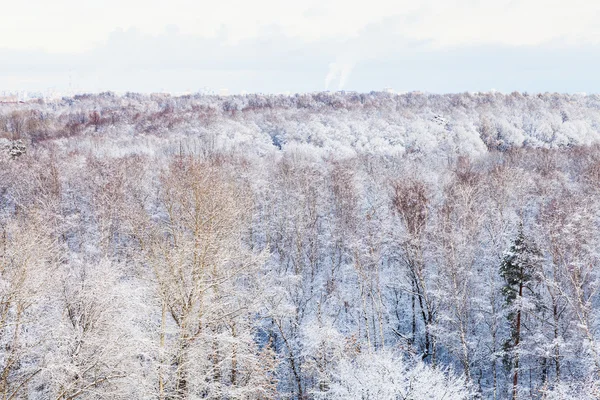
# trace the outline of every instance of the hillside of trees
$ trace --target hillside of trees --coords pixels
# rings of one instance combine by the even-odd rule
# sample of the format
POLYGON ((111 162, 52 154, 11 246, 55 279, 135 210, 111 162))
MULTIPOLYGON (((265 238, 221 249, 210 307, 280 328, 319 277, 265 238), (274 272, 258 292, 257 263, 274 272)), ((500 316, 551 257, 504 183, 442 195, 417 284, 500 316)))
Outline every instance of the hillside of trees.
POLYGON ((600 399, 600 95, 467 93, 450 95, 372 93, 320 93, 293 95, 193 96, 99 94, 17 104, 0 104, 0 397, 5 400, 28 399, 206 399, 251 400, 600 399))

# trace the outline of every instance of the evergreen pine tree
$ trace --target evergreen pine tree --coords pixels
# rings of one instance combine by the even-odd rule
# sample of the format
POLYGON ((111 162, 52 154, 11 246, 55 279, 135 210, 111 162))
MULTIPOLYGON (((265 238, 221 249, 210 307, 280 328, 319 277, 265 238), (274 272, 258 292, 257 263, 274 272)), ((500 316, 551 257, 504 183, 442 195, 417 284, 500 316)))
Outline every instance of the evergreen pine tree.
POLYGON ((541 253, 532 241, 528 240, 524 234, 521 224, 518 236, 509 249, 505 253, 500 268, 500 274, 506 282, 502 289, 502 293, 510 310, 507 316, 511 329, 511 336, 504 344, 505 356, 504 361, 507 368, 513 370, 513 382, 512 399, 516 400, 517 396, 519 369, 519 353, 518 349, 521 338, 522 300, 525 293, 535 294, 533 285, 536 271, 541 259, 541 253))

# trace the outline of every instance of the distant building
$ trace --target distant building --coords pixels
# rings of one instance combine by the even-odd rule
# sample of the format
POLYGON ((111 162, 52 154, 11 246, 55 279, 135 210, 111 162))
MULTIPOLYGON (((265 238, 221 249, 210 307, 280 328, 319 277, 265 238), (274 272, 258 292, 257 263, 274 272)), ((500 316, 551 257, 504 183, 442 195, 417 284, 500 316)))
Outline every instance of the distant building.
POLYGON ((439 115, 434 115, 434 118, 433 116, 432 121, 438 124, 438 125, 447 127, 449 123, 449 121, 445 118, 439 115))

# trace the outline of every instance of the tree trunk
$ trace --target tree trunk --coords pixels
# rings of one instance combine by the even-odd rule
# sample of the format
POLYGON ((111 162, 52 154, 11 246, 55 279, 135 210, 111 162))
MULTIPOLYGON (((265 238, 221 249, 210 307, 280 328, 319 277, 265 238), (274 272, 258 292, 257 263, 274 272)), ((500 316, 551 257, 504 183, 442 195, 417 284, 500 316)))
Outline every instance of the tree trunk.
MULTIPOLYGON (((518 396, 518 387, 519 365, 519 350, 518 348, 520 340, 521 318, 521 305, 519 304, 517 315, 515 331, 515 342, 514 347, 516 351, 515 354, 514 370, 513 375, 513 386, 512 399, 517 400, 518 396)), ((523 300, 522 299, 523 283, 519 283, 519 301, 523 300)))

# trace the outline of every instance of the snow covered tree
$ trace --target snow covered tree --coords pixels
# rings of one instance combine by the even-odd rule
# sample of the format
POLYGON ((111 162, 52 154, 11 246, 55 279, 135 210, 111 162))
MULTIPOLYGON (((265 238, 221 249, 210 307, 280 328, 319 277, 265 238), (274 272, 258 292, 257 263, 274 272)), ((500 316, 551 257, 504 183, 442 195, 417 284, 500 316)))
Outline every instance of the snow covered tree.
POLYGON ((500 268, 500 275, 506 280, 502 290, 508 310, 507 318, 510 325, 510 338, 505 342, 504 349, 506 353, 505 361, 508 368, 512 370, 513 375, 512 388, 512 399, 518 399, 518 389, 520 345, 522 333, 522 321, 523 313, 531 309, 531 304, 524 299, 537 297, 535 290, 535 285, 541 260, 541 253, 534 243, 526 237, 521 223, 517 237, 509 249, 505 253, 500 268))
POLYGON ((175 398, 180 399, 201 396, 207 398, 220 398, 230 392, 239 392, 243 387, 259 380, 250 378, 253 365, 260 367, 260 353, 253 340, 251 319, 256 310, 261 288, 257 273, 265 256, 250 251, 242 241, 252 206, 246 191, 223 169, 216 165, 189 159, 183 159, 171 164, 161 177, 160 217, 147 220, 147 226, 139 228, 137 233, 153 280, 160 305, 160 325, 157 339, 159 343, 159 360, 157 390, 159 398, 175 398))
POLYGON ((422 349, 422 360, 429 359, 434 365, 436 361, 436 339, 432 330, 435 321, 438 304, 432 292, 430 276, 434 274, 425 258, 429 201, 426 184, 418 180, 408 180, 398 181, 393 185, 392 206, 394 211, 398 214, 406 232, 405 239, 401 245, 402 251, 402 258, 406 266, 411 287, 412 296, 411 300, 412 308, 412 340, 416 341, 417 331, 417 313, 420 317, 424 327, 422 349))
POLYGON ((335 370, 333 380, 328 391, 324 393, 320 393, 314 398, 326 400, 393 400, 400 399, 423 400, 433 399, 466 400, 473 398, 472 390, 462 377, 455 374, 451 371, 431 367, 418 360, 405 360, 403 356, 388 350, 352 354, 340 361, 335 370))
POLYGON ((46 299, 53 294, 55 281, 53 275, 60 260, 60 255, 56 242, 49 233, 48 222, 41 211, 35 208, 21 209, 21 214, 0 225, 0 396, 5 399, 24 398, 30 385, 44 369, 44 344, 53 328, 52 321, 45 318, 48 306, 46 299))

